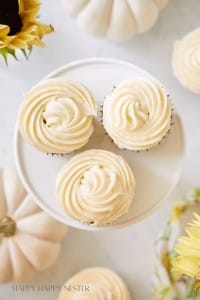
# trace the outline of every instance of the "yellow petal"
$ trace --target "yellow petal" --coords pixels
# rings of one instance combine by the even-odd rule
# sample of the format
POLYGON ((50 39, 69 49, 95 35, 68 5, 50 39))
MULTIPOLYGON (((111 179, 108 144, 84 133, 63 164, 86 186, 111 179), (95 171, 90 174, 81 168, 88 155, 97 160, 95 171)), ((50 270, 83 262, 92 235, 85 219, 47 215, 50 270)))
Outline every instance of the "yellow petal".
POLYGON ((18 0, 19 10, 19 14, 21 14, 24 10, 24 0, 18 0))
POLYGON ((200 259, 187 257, 177 257, 172 260, 173 270, 173 271, 178 273, 187 275, 191 277, 193 277, 197 279, 200 279, 200 259))
POLYGON ((181 201, 175 206, 174 207, 171 214, 171 220, 172 222, 176 222, 179 218, 180 219, 181 216, 185 211, 187 207, 185 203, 182 201, 181 201))
POLYGON ((18 37, 20 40, 29 41, 33 40, 35 37, 31 34, 24 32, 22 32, 18 34, 18 37))
POLYGON ((39 39, 33 39, 35 40, 31 41, 31 44, 39 47, 45 47, 45 45, 43 41, 39 39))
POLYGON ((12 44, 12 47, 20 49, 25 49, 29 46, 28 45, 27 41, 26 41, 16 38, 17 39, 13 40, 11 44, 12 44))
POLYGON ((41 4, 39 0, 23 0, 24 4, 24 10, 33 9, 37 6, 39 6, 40 8, 41 4))
POLYGON ((30 22, 36 19, 38 15, 40 8, 40 6, 38 6, 32 9, 26 10, 20 14, 24 22, 30 22))
POLYGON ((23 27, 23 32, 24 32, 32 34, 37 35, 38 31, 38 29, 36 25, 32 24, 25 24, 24 29, 23 27))
POLYGON ((200 258, 200 248, 196 249, 198 248, 191 247, 193 246, 188 247, 188 245, 184 245, 183 243, 180 244, 175 247, 175 249, 180 256, 184 256, 200 258))
POLYGON ((2 36, 3 37, 7 36, 10 31, 10 30, 9 26, 5 25, 0 25, 0 40, 2 36))
POLYGON ((200 250, 200 239, 187 237, 183 237, 179 238, 179 245, 182 245, 188 247, 188 251, 191 248, 200 250))
POLYGON ((194 213, 195 219, 196 217, 196 222, 194 223, 199 224, 200 227, 200 216, 196 213, 194 213))
POLYGON ((1 42, 0 40, 0 49, 2 49, 8 46, 5 42, 1 42))
POLYGON ((54 27, 51 25, 47 25, 36 21, 35 24, 42 35, 50 33, 54 31, 54 27))
POLYGON ((199 239, 200 239, 200 227, 198 226, 193 225, 193 226, 187 228, 186 231, 189 236, 192 237, 199 239))

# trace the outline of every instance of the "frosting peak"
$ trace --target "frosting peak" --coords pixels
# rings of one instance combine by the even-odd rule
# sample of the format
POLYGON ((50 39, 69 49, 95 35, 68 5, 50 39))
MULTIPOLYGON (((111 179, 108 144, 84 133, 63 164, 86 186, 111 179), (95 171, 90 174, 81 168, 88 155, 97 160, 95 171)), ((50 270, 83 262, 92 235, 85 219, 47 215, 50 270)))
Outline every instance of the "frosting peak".
POLYGON ((87 150, 73 157, 60 171, 57 178, 56 191, 58 200, 66 212, 73 218, 86 223, 91 223, 95 225, 100 225, 107 224, 112 222, 128 211, 130 205, 134 197, 135 183, 134 177, 132 171, 126 161, 122 157, 108 151, 102 150, 87 150))
POLYGON ((87 88, 80 84, 63 78, 59 78, 57 79, 50 79, 37 85, 26 94, 24 103, 22 104, 19 116, 19 126, 22 136, 28 140, 33 146, 42 151, 49 153, 60 153, 62 154, 69 153, 84 146, 88 141, 93 131, 93 116, 96 116, 97 112, 97 106, 93 97, 87 88))
POLYGON ((90 115, 88 114, 89 115, 84 114, 84 112, 72 99, 68 98, 61 98, 59 99, 54 99, 50 101, 47 104, 43 113, 43 117, 48 127, 52 127, 55 129, 66 128, 70 128, 77 124, 78 119, 80 123, 82 118, 86 118, 90 115))
POLYGON ((138 129, 139 128, 145 126, 146 122, 148 121, 148 117, 149 115, 147 107, 142 103, 138 100, 130 99, 128 102, 127 100, 122 110, 122 113, 120 117, 119 115, 119 120, 118 125, 119 127, 121 123, 122 128, 138 129))
POLYGON ((170 127, 171 119, 171 104, 165 92, 159 85, 148 80, 132 79, 124 82, 120 83, 106 99, 104 104, 103 113, 103 123, 106 131, 117 145, 121 148, 132 150, 146 150, 158 144, 167 133, 170 127))

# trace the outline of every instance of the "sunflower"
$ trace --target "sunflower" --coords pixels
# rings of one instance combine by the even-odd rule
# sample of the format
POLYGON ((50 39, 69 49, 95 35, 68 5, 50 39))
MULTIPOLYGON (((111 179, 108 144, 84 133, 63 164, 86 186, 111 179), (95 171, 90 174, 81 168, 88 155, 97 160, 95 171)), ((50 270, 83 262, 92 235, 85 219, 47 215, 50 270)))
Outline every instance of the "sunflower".
POLYGON ((49 33, 53 31, 53 26, 43 24, 38 21, 38 16, 40 9, 41 4, 39 0, 4 0, 0 5, 0 51, 7 64, 7 55, 13 55, 16 59, 15 51, 18 49, 22 50, 25 56, 27 56, 27 51, 30 52, 33 46, 39 46, 43 48, 44 44, 42 40, 44 35, 49 33))
POLYGON ((200 216, 196 214, 195 215, 195 219, 193 222, 186 230, 188 236, 182 237, 179 239, 179 243, 175 248, 177 255, 176 257, 172 259, 173 271, 182 274, 186 275, 195 279, 198 281, 200 280, 200 216))

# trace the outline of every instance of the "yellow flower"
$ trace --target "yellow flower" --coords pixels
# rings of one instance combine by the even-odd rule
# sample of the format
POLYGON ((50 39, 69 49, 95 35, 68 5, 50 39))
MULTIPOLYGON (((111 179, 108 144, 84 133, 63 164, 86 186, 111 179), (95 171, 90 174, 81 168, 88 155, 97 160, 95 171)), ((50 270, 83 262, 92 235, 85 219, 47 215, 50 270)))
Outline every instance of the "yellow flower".
POLYGON ((174 222, 175 222, 180 219, 180 218, 183 214, 187 208, 187 204, 183 201, 181 201, 173 207, 171 215, 171 221, 174 222))
POLYGON ((196 280, 200 280, 200 216, 196 214, 195 215, 195 219, 193 223, 186 229, 188 236, 182 237, 179 239, 179 243, 175 248, 176 253, 177 251, 177 255, 176 257, 172 259, 173 271, 178 273, 181 274, 187 275, 196 279, 196 280))
POLYGON ((32 46, 36 45, 41 47, 45 46, 42 40, 44 35, 49 33, 53 31, 53 27, 41 23, 37 20, 41 5, 39 0, 4 0, 4 4, 0 4, 0 52, 6 60, 8 54, 15 56, 15 49, 21 49, 26 54, 25 50, 27 49, 31 50, 32 46))

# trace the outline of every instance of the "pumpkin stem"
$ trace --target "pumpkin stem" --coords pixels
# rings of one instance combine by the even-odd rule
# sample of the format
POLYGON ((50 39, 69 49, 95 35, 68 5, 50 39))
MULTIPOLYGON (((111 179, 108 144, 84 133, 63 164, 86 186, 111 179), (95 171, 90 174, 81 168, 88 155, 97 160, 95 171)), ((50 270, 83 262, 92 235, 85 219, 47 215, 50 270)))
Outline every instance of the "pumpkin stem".
POLYGON ((9 217, 8 216, 4 217, 4 218, 0 220, 0 233, 4 234, 5 237, 9 237, 14 235, 16 231, 16 223, 9 217))

